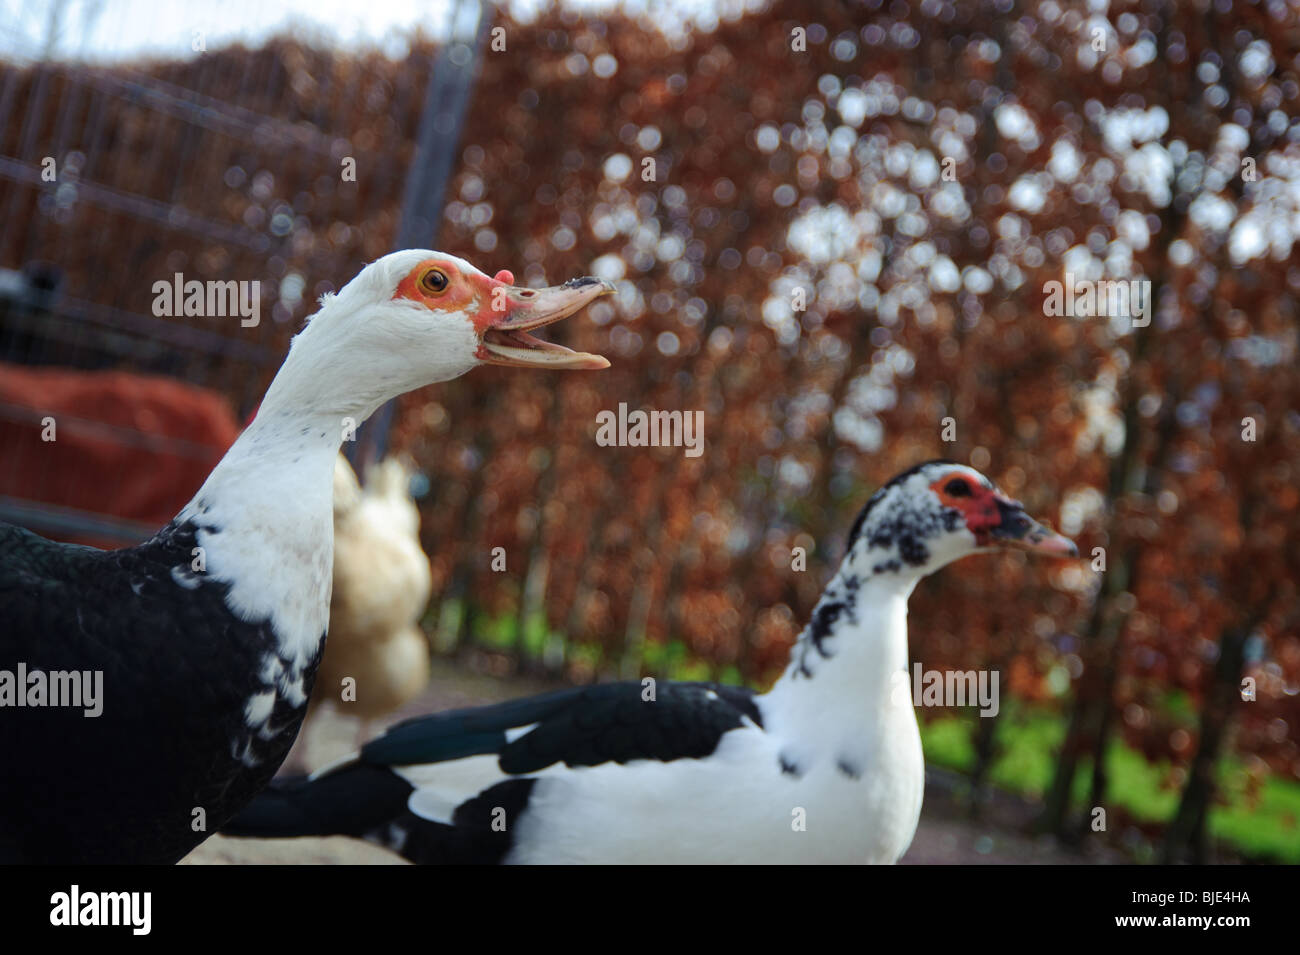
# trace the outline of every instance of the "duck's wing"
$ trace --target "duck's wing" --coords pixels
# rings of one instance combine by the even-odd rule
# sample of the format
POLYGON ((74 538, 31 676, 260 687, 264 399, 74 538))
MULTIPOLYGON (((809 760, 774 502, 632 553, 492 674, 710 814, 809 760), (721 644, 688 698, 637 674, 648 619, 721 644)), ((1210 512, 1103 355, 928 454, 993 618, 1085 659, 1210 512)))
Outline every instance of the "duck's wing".
POLYGON ((745 726, 761 728, 762 716, 750 690, 718 684, 645 681, 580 687, 484 707, 444 712, 408 720, 362 748, 358 755, 307 780, 290 783, 264 793, 223 831, 230 835, 261 837, 346 834, 388 842, 413 861, 500 861, 511 847, 510 831, 492 828, 494 812, 516 820, 526 811, 537 772, 648 760, 665 762, 711 756, 726 733, 745 726))

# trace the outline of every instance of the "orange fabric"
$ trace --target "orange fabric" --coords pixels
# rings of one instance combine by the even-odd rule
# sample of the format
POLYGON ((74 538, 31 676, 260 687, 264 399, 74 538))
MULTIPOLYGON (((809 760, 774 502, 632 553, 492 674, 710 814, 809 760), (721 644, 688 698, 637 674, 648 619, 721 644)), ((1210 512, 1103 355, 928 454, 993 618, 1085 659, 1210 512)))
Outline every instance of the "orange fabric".
POLYGON ((220 394, 171 379, 110 371, 106 372, 20 366, 0 363, 0 494, 69 507, 160 526, 172 518, 194 494, 241 430, 226 399, 220 394), (53 418, 55 441, 42 441, 43 418, 53 418), (179 439, 183 444, 173 447, 167 439, 179 439))

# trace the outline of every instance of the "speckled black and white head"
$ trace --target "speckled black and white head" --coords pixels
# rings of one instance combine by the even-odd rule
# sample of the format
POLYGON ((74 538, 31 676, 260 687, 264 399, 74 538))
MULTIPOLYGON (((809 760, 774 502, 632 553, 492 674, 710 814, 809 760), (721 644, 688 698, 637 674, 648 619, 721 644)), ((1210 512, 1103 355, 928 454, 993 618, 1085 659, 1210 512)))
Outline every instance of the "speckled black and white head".
POLYGON ((891 479, 870 498, 850 531, 845 562, 859 577, 894 573, 918 578, 966 555, 998 548, 1012 547, 1057 556, 1076 556, 1075 544, 1028 517, 1022 505, 1001 492, 989 478, 972 468, 949 461, 925 462, 891 479))
POLYGON ((987 477, 970 467, 943 460, 922 463, 888 481, 872 495, 850 530, 846 555, 815 608, 810 621, 792 655, 791 674, 796 678, 812 676, 820 662, 833 658, 838 637, 852 632, 899 633, 899 668, 906 663, 905 627, 906 601, 917 581, 951 562, 971 554, 1008 546, 1066 558, 1077 554, 1076 545, 1030 518, 1021 505, 1000 491, 987 477))

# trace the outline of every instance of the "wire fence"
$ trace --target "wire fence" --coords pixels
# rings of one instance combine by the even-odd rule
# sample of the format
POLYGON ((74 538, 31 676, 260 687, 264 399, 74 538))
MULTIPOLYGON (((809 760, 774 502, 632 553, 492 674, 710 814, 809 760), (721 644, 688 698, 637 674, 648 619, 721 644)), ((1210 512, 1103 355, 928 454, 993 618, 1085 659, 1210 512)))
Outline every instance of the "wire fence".
MULTIPOLYGON (((62 21, 78 4, 57 4, 43 27, 50 38, 30 57, 16 53, 14 33, 8 35, 9 61, 0 63, 0 215, 7 224, 0 244, 0 516, 42 530, 111 544, 132 540, 183 505, 257 404, 293 333, 318 296, 399 241, 429 241, 457 144, 454 132, 473 81, 475 26, 486 24, 478 0, 457 1, 457 30, 441 47, 425 42, 398 73, 381 53, 333 57, 278 39, 253 52, 238 46, 152 64, 138 60, 110 65, 50 56, 68 32, 62 21), (257 315, 174 315, 158 285, 192 282, 256 283, 257 315), (57 443, 42 437, 42 409, 59 408, 57 443), (133 510, 122 501, 144 479, 155 486, 133 510), (384 110, 382 137, 373 132, 374 110, 384 110), (451 125, 454 135, 433 137, 423 130, 451 125)), ((382 445, 389 415, 380 415, 361 442, 372 456, 382 445)), ((13 31, 42 24, 31 12, 14 20, 13 31)))

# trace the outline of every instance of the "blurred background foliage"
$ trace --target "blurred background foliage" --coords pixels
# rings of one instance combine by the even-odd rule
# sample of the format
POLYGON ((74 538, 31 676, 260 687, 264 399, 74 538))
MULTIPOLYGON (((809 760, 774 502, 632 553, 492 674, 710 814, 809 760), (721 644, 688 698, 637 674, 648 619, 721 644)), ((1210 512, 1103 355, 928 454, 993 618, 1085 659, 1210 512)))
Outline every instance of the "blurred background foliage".
MULTIPOLYGON (((911 602, 912 657, 929 669, 999 669, 1006 693, 999 716, 921 710, 929 760, 961 771, 974 813, 993 786, 1041 798, 1041 828, 1078 844, 1099 805, 1138 858, 1205 859, 1213 837, 1254 858, 1300 860, 1300 600, 1300 375, 1297 371, 1300 203, 1300 12, 1286 3, 825 2, 779 0, 665 29, 649 15, 548 8, 522 22, 499 10, 507 51, 485 50, 440 228, 427 243, 538 286, 593 272, 619 288, 554 337, 612 360, 605 373, 541 375, 490 369, 401 399, 390 439, 428 479, 421 513, 436 595, 425 625, 437 650, 505 674, 525 670, 578 682, 648 674, 765 684, 777 675, 870 491, 896 472, 932 456, 971 463, 1079 542, 1086 561, 1047 563, 1005 553, 964 562, 921 584, 911 602), (597 411, 634 408, 704 411, 706 452, 596 446, 597 411), (1066 278, 1151 280, 1152 322, 1046 316, 1045 284, 1066 278), (491 570, 492 548, 505 548, 507 571, 491 570), (792 570, 794 548, 807 550, 807 571, 792 570), (791 50, 794 29, 806 30, 806 51, 791 50)), ((272 318, 257 329, 212 328, 265 349, 265 356, 215 352, 183 368, 167 347, 132 348, 105 364, 203 380, 248 414, 313 300, 391 248, 434 41, 416 36, 403 51, 350 51, 296 37, 126 65, 9 63, 0 75, 8 111, 0 154, 30 163, 54 154, 75 171, 59 188, 0 181, 0 267, 60 262, 72 300, 147 315, 156 277, 261 279, 272 318), (210 105, 203 120, 141 122, 131 106, 144 96, 210 105), (191 215, 160 241, 156 225, 113 206, 126 193, 191 215), (79 110, 62 130, 49 104, 71 99, 79 110), (357 181, 339 181, 342 158, 357 159, 357 181)))

